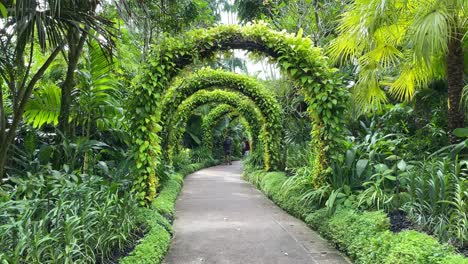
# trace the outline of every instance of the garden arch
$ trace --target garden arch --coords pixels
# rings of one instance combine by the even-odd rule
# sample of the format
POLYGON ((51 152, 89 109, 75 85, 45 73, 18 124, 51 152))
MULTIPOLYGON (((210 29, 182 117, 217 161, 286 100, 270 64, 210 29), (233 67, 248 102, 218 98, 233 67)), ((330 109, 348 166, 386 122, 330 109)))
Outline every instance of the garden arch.
POLYGON ((242 49, 261 53, 274 59, 282 70, 301 87, 301 91, 308 105, 308 113, 313 123, 311 148, 314 158, 311 165, 313 170, 312 180, 315 186, 320 186, 331 171, 328 167, 330 159, 343 159, 344 148, 343 121, 342 117, 349 94, 336 77, 336 70, 330 68, 320 48, 313 47, 312 39, 302 36, 301 31, 296 35, 289 34, 273 30, 263 23, 256 23, 245 26, 231 25, 222 25, 208 29, 202 29, 189 32, 179 37, 165 39, 158 45, 153 47, 147 63, 134 80, 135 88, 132 97, 132 106, 130 110, 131 128, 134 133, 134 141, 137 148, 136 157, 136 167, 139 174, 135 180, 135 191, 141 200, 151 201, 155 197, 159 181, 156 173, 156 169, 161 157, 161 140, 158 134, 161 130, 160 122, 162 113, 157 108, 162 95, 176 75, 187 66, 198 60, 211 57, 218 51, 236 49, 242 49))
MULTIPOLYGON (((203 119, 202 128, 203 132, 202 145, 210 154, 213 150, 213 130, 214 126, 218 123, 220 119, 228 114, 235 115, 239 113, 230 105, 226 104, 221 104, 211 110, 203 119)), ((247 121, 248 126, 247 129, 250 130, 250 125, 247 121)), ((257 134, 253 134, 251 130, 250 133, 255 135, 257 134)))
POLYGON ((209 91, 203 90, 199 90, 181 103, 175 112, 173 121, 168 124, 175 128, 169 131, 169 143, 170 149, 167 150, 171 153, 173 152, 172 148, 179 142, 183 134, 186 123, 192 111, 200 106, 211 103, 216 103, 227 104, 236 109, 247 121, 252 128, 252 132, 257 136, 259 142, 262 142, 263 150, 263 157, 266 170, 269 170, 270 164, 277 161, 272 161, 272 157, 270 149, 272 139, 269 135, 269 131, 266 130, 266 121, 263 115, 247 97, 238 93, 220 90, 209 91), (176 122, 179 125, 175 125, 176 122))
POLYGON ((247 76, 221 70, 215 70, 208 68, 204 68, 177 82, 170 87, 164 95, 161 107, 161 113, 165 114, 161 116, 162 138, 162 144, 163 150, 168 148, 168 136, 172 128, 169 124, 175 110, 181 103, 191 95, 200 90, 213 88, 237 91, 245 95, 253 101, 265 118, 269 140, 270 160, 269 169, 276 170, 280 168, 281 159, 280 154, 281 153, 282 127, 282 113, 281 106, 274 96, 261 83, 255 79, 247 76))

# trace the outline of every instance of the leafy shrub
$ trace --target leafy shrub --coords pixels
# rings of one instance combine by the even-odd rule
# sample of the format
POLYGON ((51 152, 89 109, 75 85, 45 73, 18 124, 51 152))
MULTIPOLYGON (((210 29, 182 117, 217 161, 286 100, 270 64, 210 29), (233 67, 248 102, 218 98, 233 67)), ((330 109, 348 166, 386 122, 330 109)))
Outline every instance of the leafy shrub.
POLYGON ((191 164, 191 154, 192 154, 190 149, 183 149, 173 157, 172 162, 175 171, 177 171, 191 164))
POLYGON ((49 169, 41 173, 33 175, 29 173, 24 177, 10 179, 18 185, 9 191, 5 202, 0 203, 0 249, 0 260, 9 263, 19 262, 24 263, 93 263, 97 260, 104 261, 112 257, 112 253, 117 250, 121 251, 135 241, 135 231, 139 229, 137 218, 134 213, 136 209, 137 203, 130 191, 130 185, 124 181, 107 181, 98 176, 69 172, 66 167, 64 171, 57 171, 49 169))
POLYGON ((167 226, 157 219, 161 219, 161 215, 157 211, 149 209, 144 209, 140 211, 144 216, 147 226, 148 224, 149 232, 139 242, 137 246, 130 254, 130 255, 120 260, 119 263, 124 264, 132 264, 136 263, 140 264, 147 263, 160 263, 163 259, 165 254, 169 247, 171 239, 171 234, 167 230, 167 226))
POLYGON ((452 243, 461 246, 466 245, 468 238, 468 181, 462 169, 462 164, 447 158, 436 160, 430 160, 423 162, 419 162, 402 180, 410 197, 410 201, 404 206, 410 217, 416 224, 424 230, 435 234, 440 240, 452 243))
POLYGON ((261 169, 265 167, 262 150, 263 146, 259 143, 257 143, 257 148, 252 150, 251 152, 247 157, 244 162, 245 166, 244 170, 252 170, 261 169))
POLYGON ((337 209, 334 214, 330 214, 327 208, 313 211, 297 198, 305 195, 300 192, 290 192, 287 198, 281 195, 281 187, 288 179, 284 173, 269 173, 260 171, 250 172, 245 172, 244 177, 258 186, 269 197, 282 208, 305 220, 308 225, 317 230, 349 255, 357 263, 389 263, 468 263, 467 259, 454 254, 454 250, 450 246, 438 244, 437 240, 425 234, 414 231, 405 231, 395 234, 389 231, 389 220, 385 213, 381 211, 360 212, 349 208, 337 209))
POLYGON ((425 234, 410 230, 412 231, 403 231, 393 236, 393 240, 394 242, 384 263, 437 263, 454 251, 446 245, 442 245, 437 242, 437 240, 425 234))
POLYGON ((140 208, 138 212, 139 219, 147 228, 147 233, 139 242, 139 243, 129 255, 119 260, 119 263, 126 264, 146 264, 161 263, 170 245, 173 232, 171 224, 174 217, 175 203, 178 195, 182 187, 184 177, 189 174, 197 170, 214 165, 218 162, 211 160, 205 162, 187 165, 180 169, 179 173, 174 173, 167 181, 163 182, 159 195, 153 201, 149 208, 140 208))
POLYGON ((353 210, 343 210, 337 212, 329 221, 327 225, 328 229, 326 232, 327 236, 331 238, 333 242, 337 244, 339 248, 345 250, 348 254, 354 258, 359 255, 359 253, 365 246, 370 238, 374 237, 378 233, 389 229, 389 221, 385 214, 380 211, 359 213, 353 210))
POLYGON ((176 200, 179 192, 182 187, 182 183, 183 179, 182 175, 178 174, 174 174, 169 180, 164 183, 164 188, 162 188, 158 196, 153 200, 152 204, 152 208, 156 209, 162 215, 172 221, 173 217, 175 200, 176 200))
POLYGON ((199 147, 193 150, 192 150, 190 159, 192 164, 194 164, 206 162, 210 161, 213 162, 213 157, 211 153, 209 152, 207 148, 203 147, 199 147))

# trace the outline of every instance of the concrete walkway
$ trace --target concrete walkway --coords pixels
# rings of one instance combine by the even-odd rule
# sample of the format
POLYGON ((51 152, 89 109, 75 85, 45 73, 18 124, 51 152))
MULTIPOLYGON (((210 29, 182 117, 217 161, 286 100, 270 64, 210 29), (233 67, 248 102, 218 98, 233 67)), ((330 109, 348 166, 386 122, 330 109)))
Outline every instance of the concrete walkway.
POLYGON ((268 264, 283 263, 287 264, 324 263, 351 263, 316 233, 310 229, 301 221, 291 216, 278 207, 253 186, 241 179, 242 168, 239 161, 230 166, 218 166, 202 170, 187 176, 183 190, 176 205, 176 219, 174 224, 175 234, 171 247, 163 263, 170 264, 192 264, 205 263, 212 264, 217 263, 268 264))

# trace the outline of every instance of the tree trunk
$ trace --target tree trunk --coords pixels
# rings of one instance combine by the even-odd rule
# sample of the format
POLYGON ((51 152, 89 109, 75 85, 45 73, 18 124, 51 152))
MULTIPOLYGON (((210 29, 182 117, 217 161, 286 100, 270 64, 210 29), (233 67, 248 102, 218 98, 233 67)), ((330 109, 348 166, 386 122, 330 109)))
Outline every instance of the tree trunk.
MULTIPOLYGON (((7 144, 4 146, 2 143, 2 145, 0 148, 0 185, 2 184, 2 180, 4 177, 5 168, 7 159, 6 153, 7 153, 9 145, 7 144)), ((3 143, 3 141, 1 142, 3 143)))
POLYGON ((24 110, 29 99, 36 84, 42 77, 46 71, 62 49, 63 45, 61 45, 55 49, 37 72, 36 72, 27 85, 24 84, 24 93, 18 98, 16 106, 14 106, 13 118, 11 126, 8 128, 8 132, 3 137, 0 143, 0 178, 3 178, 5 171, 5 167, 7 159, 7 155, 10 145, 12 144, 16 134, 16 131, 21 121, 24 110))
POLYGON ((70 135, 71 130, 69 120, 72 101, 71 93, 75 85, 75 78, 74 74, 76 70, 79 59, 81 55, 87 34, 85 30, 80 36, 80 32, 77 30, 73 30, 67 37, 69 50, 68 53, 68 66, 65 80, 64 81, 61 86, 61 102, 59 118, 59 128, 64 135, 66 136, 70 135))
POLYGON ((313 4, 314 10, 315 23, 317 28, 316 27, 316 32, 314 35, 314 42, 315 46, 319 46, 319 40, 321 31, 321 27, 320 24, 321 24, 320 20, 319 11, 318 0, 314 0, 313 4))
POLYGON ((464 113, 460 106, 462 92, 464 84, 464 59, 462 38, 461 34, 457 33, 452 35, 451 39, 449 40, 447 60, 447 67, 448 99, 448 122, 449 138, 452 143, 457 143, 457 137, 452 134, 454 129, 464 127, 464 113))

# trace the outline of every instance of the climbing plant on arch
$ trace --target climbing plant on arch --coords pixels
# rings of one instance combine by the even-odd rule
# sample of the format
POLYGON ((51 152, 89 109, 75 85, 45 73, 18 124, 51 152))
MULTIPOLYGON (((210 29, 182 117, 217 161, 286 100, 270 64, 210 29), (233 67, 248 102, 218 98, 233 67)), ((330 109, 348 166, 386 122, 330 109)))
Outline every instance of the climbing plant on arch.
POLYGON ((146 66, 135 80, 135 86, 130 114, 132 130, 137 148, 136 157, 136 166, 139 172, 135 182, 135 190, 141 199, 151 200, 155 197, 157 188, 159 184, 156 169, 161 156, 160 137, 156 134, 161 131, 160 121, 161 113, 157 108, 162 95, 172 80, 182 69, 196 61, 213 56, 218 50, 243 49, 262 53, 276 60, 280 68, 299 85, 308 105, 308 112, 313 123, 311 148, 314 155, 312 179, 315 185, 320 185, 329 173, 328 165, 330 160, 342 158, 344 144, 342 116, 348 96, 348 92, 335 77, 335 70, 328 67, 327 60, 322 54, 321 49, 314 47, 312 41, 300 33, 293 35, 272 30, 263 22, 242 27, 235 25, 223 25, 206 30, 202 29, 189 32, 177 38, 166 38, 161 44, 153 47, 146 66))
MULTIPOLYGON (((169 146, 173 147, 176 146, 183 134, 186 122, 189 117, 191 112, 200 106, 211 103, 216 103, 227 104, 236 109, 247 121, 252 128, 252 133, 257 133, 258 141, 262 142, 265 167, 266 170, 269 170, 270 164, 277 161, 271 160, 277 156, 271 155, 271 145, 275 145, 271 142, 278 139, 272 138, 267 128, 267 123, 263 115, 246 96, 235 92, 231 92, 220 90, 208 91, 204 90, 200 90, 189 97, 181 103, 175 112, 173 122, 167 123, 176 129, 169 131, 169 146)), ((169 153, 173 151, 168 148, 169 153)))
POLYGON ((167 138, 173 126, 168 125, 177 106, 181 104, 185 99, 199 90, 212 88, 232 90, 237 91, 245 95, 253 101, 265 118, 266 122, 266 128, 269 133, 265 136, 271 137, 266 141, 270 143, 268 147, 270 151, 270 163, 268 168, 274 170, 279 169, 281 161, 280 153, 282 134, 282 112, 280 104, 273 95, 260 82, 253 78, 226 71, 204 68, 177 82, 171 86, 164 95, 160 110, 165 114, 161 118, 162 134, 162 142, 163 150, 167 148, 168 141, 167 138))
MULTIPOLYGON (((234 116, 238 113, 233 107, 227 104, 221 104, 211 110, 203 119, 202 128, 203 132, 202 145, 210 154, 213 150, 213 127, 218 123, 220 119, 228 114, 232 114, 234 116)), ((250 125, 247 121, 247 129, 250 130, 250 125)))

